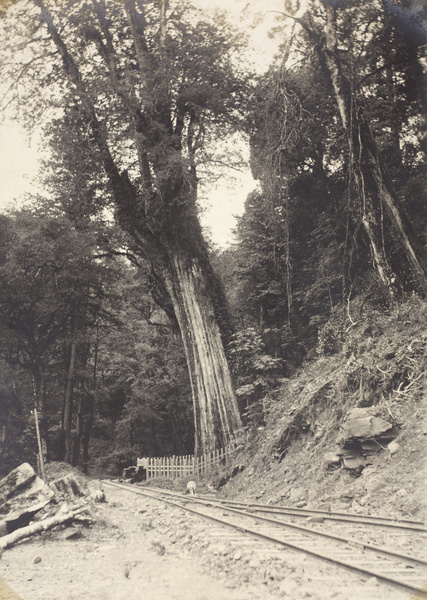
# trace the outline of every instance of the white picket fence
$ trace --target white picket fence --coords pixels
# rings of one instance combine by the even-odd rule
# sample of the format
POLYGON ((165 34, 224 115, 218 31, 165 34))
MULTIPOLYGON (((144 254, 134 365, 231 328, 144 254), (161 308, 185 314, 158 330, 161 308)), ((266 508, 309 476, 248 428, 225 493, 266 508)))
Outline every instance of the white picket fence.
POLYGON ((141 467, 145 469, 147 479, 159 477, 166 478, 180 478, 199 475, 207 473, 215 467, 225 464, 237 447, 237 443, 233 442, 225 448, 220 449, 213 452, 196 457, 192 455, 188 455, 165 457, 145 457, 137 459, 137 467, 141 467))

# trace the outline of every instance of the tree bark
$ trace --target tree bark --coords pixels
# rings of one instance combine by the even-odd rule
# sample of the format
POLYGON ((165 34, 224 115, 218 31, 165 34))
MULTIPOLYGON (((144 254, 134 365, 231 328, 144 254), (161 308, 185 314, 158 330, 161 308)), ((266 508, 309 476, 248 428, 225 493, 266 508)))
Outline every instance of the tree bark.
POLYGON ((89 459, 89 444, 93 421, 94 401, 93 395, 89 393, 85 399, 84 404, 84 412, 82 424, 82 435, 81 439, 82 443, 82 465, 83 471, 86 475, 88 471, 89 459))
POLYGON ((11 533, 0 538, 0 551, 8 548, 19 541, 37 533, 48 530, 59 525, 64 524, 72 520, 80 513, 87 511, 87 506, 76 510, 71 510, 64 514, 59 514, 39 522, 35 522, 25 527, 18 529, 11 533))
POLYGON ((35 514, 47 506, 51 502, 51 498, 35 504, 33 504, 27 507, 20 507, 13 512, 8 514, 8 516, 4 519, 0 520, 0 536, 4 536, 11 533, 16 530, 27 526, 33 518, 35 514))
POLYGON ((209 452, 229 444, 239 432, 242 426, 217 318, 212 302, 211 282, 206 280, 206 275, 196 257, 190 257, 181 250, 176 250, 171 259, 171 272, 166 274, 167 287, 172 298, 184 345, 189 372, 192 391, 195 429, 195 454, 209 452))

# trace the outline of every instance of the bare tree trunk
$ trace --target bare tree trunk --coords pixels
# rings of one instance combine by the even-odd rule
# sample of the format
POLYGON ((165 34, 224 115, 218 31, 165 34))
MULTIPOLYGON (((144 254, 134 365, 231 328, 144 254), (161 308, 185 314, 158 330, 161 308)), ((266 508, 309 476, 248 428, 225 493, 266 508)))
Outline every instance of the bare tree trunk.
POLYGON ((79 397, 77 402, 76 411, 76 424, 75 433, 73 441, 72 464, 73 466, 77 466, 79 464, 81 452, 81 442, 83 431, 83 401, 81 396, 82 392, 77 394, 79 397))
POLYGON ((327 19, 325 30, 325 46, 322 52, 333 88, 343 127, 347 131, 350 155, 350 167, 353 171, 356 188, 361 208, 361 221, 370 245, 372 258, 380 278, 392 295, 398 279, 402 288, 413 289, 422 294, 427 293, 426 265, 422 261, 415 236, 411 233, 411 227, 399 205, 399 200, 394 191, 390 180, 382 163, 375 140, 365 119, 360 113, 359 107, 348 82, 343 75, 341 65, 336 46, 336 19, 334 6, 326 3, 325 8, 327 19), (388 236, 385 242, 385 232, 388 236))
POLYGON ((77 345, 75 336, 76 324, 75 317, 73 317, 71 324, 71 338, 70 353, 67 376, 67 381, 65 390, 64 407, 63 429, 64 439, 64 447, 65 451, 64 458, 65 462, 71 463, 72 446, 71 441, 72 422, 73 412, 73 397, 74 377, 77 345))
POLYGON ((84 399, 84 411, 82 425, 82 435, 81 439, 82 443, 82 464, 83 472, 86 474, 88 470, 89 458, 89 445, 92 426, 93 422, 93 418, 94 402, 93 395, 89 393, 84 399))
POLYGON ((34 387, 35 407, 38 413, 41 448, 41 458, 45 463, 48 459, 48 432, 47 421, 45 413, 45 386, 43 366, 39 364, 34 365, 33 377, 34 387))
POLYGON ((176 252, 172 258, 174 280, 167 282, 169 292, 174 304, 175 312, 182 334, 192 389, 195 427, 195 454, 202 452, 209 452, 226 445, 238 434, 242 426, 221 335, 211 297, 211 282, 206 281, 206 275, 195 257, 191 258, 180 252, 176 252))

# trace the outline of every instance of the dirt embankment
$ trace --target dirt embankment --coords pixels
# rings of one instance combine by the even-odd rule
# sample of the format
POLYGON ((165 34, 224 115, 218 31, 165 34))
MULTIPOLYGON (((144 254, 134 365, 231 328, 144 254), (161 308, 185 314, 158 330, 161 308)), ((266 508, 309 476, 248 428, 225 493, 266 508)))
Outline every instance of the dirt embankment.
POLYGON ((322 508, 426 519, 427 491, 427 398, 426 393, 427 303, 414 299, 398 307, 389 314, 376 312, 360 318, 346 334, 341 351, 306 363, 296 375, 270 398, 266 426, 252 434, 247 447, 236 459, 243 469, 221 489, 220 495, 280 504, 305 505, 322 508), (370 416, 371 424, 386 423, 385 431, 379 433, 372 428, 372 435, 351 430, 351 417, 357 412, 370 416))

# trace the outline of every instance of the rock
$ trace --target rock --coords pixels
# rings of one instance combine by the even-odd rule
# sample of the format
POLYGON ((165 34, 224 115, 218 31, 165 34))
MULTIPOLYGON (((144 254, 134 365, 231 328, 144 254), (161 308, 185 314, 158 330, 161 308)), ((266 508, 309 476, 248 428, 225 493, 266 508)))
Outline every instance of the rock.
POLYGON ((317 491, 314 489, 310 489, 308 492, 308 502, 311 503, 315 501, 318 495, 317 491))
POLYGON ((103 490, 95 490, 90 494, 90 498, 95 502, 97 503, 101 503, 106 502, 106 499, 105 494, 103 490))
POLYGON ((355 513, 359 513, 363 512, 363 508, 357 500, 353 500, 353 501, 351 504, 351 510, 355 512, 355 513))
POLYGON ((279 588, 280 592, 288 596, 293 596, 294 593, 298 587, 298 583, 293 579, 285 579, 280 583, 279 588))
POLYGON ((398 452, 401 448, 400 444, 398 442, 394 441, 390 442, 387 447, 389 452, 389 455, 392 456, 398 452))
POLYGON ((230 477, 232 478, 236 476, 239 473, 244 471, 246 467, 244 464, 240 463, 241 464, 234 465, 232 469, 230 477))
POLYGON ((342 428, 341 437, 342 442, 346 443, 357 440, 364 441, 379 437, 386 432, 392 429, 392 424, 389 422, 379 417, 371 415, 368 409, 364 408, 355 408, 350 411, 347 418, 347 421, 342 428))
POLYGON ((304 500, 302 500, 296 503, 296 505, 297 508, 302 508, 306 506, 307 506, 307 502, 304 500))
POLYGON ((5 477, 0 482, 0 505, 4 504, 9 499, 21 490, 29 485, 37 478, 33 468, 27 463, 23 463, 18 467, 13 470, 5 477))
POLYGON ((38 564, 42 561, 41 557, 37 556, 36 558, 35 556, 34 563, 34 564, 38 564))
POLYGON ((364 486, 367 492, 370 494, 377 492, 386 487, 386 481, 381 477, 380 477, 373 479, 369 480, 364 483, 364 486))
POLYGON ((316 516, 310 516, 312 517, 308 517, 306 520, 307 523, 320 523, 324 522, 324 517, 316 516))
POLYGON ((52 499, 55 494, 50 488, 44 481, 44 480, 36 476, 29 486, 27 486, 19 492, 19 503, 22 505, 36 502, 40 502, 46 499, 52 499))
POLYGON ((226 546, 223 544, 219 543, 213 547, 211 551, 213 555, 226 555, 228 554, 228 550, 226 546))
POLYGON ((365 454, 369 455, 381 451, 382 449, 381 445, 380 445, 374 441, 369 441, 369 440, 361 443, 362 450, 365 454))
POLYGON ((332 467, 336 466, 336 467, 340 466, 341 462, 341 457, 337 454, 332 452, 326 452, 322 459, 324 463, 327 467, 332 467))
POLYGON ((324 434, 324 430, 322 429, 320 429, 315 433, 314 438, 315 440, 319 440, 324 434))
POLYGON ((62 534, 61 538, 65 540, 79 539, 83 537, 83 533, 81 528, 74 528, 68 531, 67 530, 62 534))
POLYGON ((305 490, 302 488, 295 487, 297 488, 292 488, 292 489, 289 496, 289 500, 294 503, 295 503, 303 499, 305 495, 305 490))
POLYGON ((271 504, 276 505, 281 501, 282 497, 281 493, 280 495, 276 495, 271 498, 268 502, 268 504, 271 504))
POLYGON ((352 455, 354 456, 351 456, 343 457, 343 464, 345 468, 350 469, 358 469, 362 468, 366 465, 366 461, 364 457, 362 456, 352 455))

